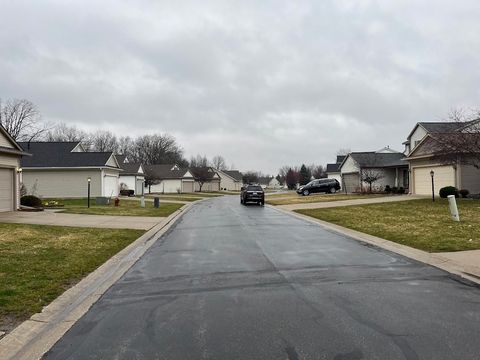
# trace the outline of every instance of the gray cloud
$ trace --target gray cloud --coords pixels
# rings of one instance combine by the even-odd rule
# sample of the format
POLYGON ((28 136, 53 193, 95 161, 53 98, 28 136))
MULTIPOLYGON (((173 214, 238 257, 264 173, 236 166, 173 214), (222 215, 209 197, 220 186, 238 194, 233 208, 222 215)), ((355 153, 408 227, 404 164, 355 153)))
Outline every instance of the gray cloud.
POLYGON ((478 65, 480 59, 479 8, 475 1, 364 1, 342 0, 294 2, 290 1, 179 1, 112 1, 3 1, 0 37, 0 96, 28 98, 38 105, 45 119, 64 122, 88 129, 100 127, 122 134, 140 134, 158 131, 171 133, 177 137, 189 156, 199 153, 211 156, 221 154, 242 170, 256 169, 274 173, 282 164, 323 163, 333 160, 337 148, 346 147, 356 150, 373 150, 388 145, 398 149, 415 122, 435 120, 445 116, 451 107, 474 107, 480 95, 478 65))

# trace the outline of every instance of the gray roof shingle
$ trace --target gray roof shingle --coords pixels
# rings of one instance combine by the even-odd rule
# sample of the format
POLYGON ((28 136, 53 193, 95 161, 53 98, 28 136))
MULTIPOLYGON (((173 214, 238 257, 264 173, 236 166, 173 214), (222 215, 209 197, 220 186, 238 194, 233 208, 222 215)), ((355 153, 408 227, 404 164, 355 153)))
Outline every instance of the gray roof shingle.
POLYGON ((223 172, 233 178, 238 181, 242 181, 243 179, 243 175, 237 170, 224 170, 223 172))
POLYGON ((353 152, 348 154, 357 162, 359 166, 364 168, 371 167, 386 167, 407 166, 407 162, 404 160, 405 156, 403 153, 388 153, 366 152, 353 152))
POLYGON ((70 152, 80 143, 76 142, 19 142, 19 145, 26 151, 33 155, 29 157, 23 157, 21 160, 21 166, 25 168, 32 167, 43 167, 47 168, 52 167, 58 168, 73 167, 107 167, 106 163, 112 155, 112 152, 70 152))

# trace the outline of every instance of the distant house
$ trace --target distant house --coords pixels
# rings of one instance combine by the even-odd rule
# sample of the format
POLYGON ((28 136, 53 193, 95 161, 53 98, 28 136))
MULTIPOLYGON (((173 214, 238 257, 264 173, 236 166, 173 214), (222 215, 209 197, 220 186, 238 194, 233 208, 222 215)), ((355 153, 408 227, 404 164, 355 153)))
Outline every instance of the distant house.
POLYGON ((220 177, 220 186, 221 190, 234 191, 240 191, 243 184, 242 174, 237 170, 219 170, 215 170, 220 177))
POLYGON ((27 152, 32 153, 31 157, 24 157, 21 162, 22 170, 22 180, 29 193, 39 196, 56 198, 61 197, 72 198, 87 197, 87 178, 91 179, 91 196, 103 196, 108 197, 117 196, 119 192, 119 175, 122 170, 112 152, 86 152, 80 142, 22 142, 18 144, 27 152))
POLYGON ((220 185, 221 179, 219 175, 215 169, 211 167, 192 167, 188 169, 194 177, 195 181, 195 191, 203 191, 216 192, 220 191, 220 185))
POLYGON ((21 156, 28 155, 22 148, 10 135, 2 125, 0 125, 0 212, 17 210, 20 205, 20 197, 19 193, 20 185, 20 176, 21 156))
POLYGON ((272 189, 280 189, 282 186, 276 177, 272 177, 267 186, 267 188, 272 189))
POLYGON ((366 173, 378 175, 378 180, 374 182, 372 187, 376 190, 383 191, 386 186, 408 189, 408 165, 404 159, 405 155, 387 147, 387 148, 372 152, 352 152, 347 155, 339 166, 343 188, 348 192, 356 192, 369 189, 369 185, 361 179, 366 173))
POLYGON ((186 168, 181 168, 174 164, 160 164, 158 165, 145 165, 145 170, 149 183, 147 189, 149 193, 189 193, 195 191, 195 180, 193 174, 186 168))
MULTIPOLYGON (((479 126, 479 120, 464 123, 460 122, 420 122, 415 125, 404 143, 405 147, 406 160, 409 165, 411 189, 411 193, 422 195, 430 195, 432 191, 431 184, 432 179, 430 173, 432 170, 434 177, 434 186, 437 193, 440 188, 447 186, 453 186, 459 189, 466 189, 473 193, 480 193, 480 170, 471 165, 465 164, 464 159, 471 155, 465 154, 459 154, 456 160, 449 163, 442 162, 435 156, 435 150, 440 146, 436 139, 448 136, 465 136, 471 129, 479 126)), ((478 130, 474 130, 474 133, 478 134, 478 130)))
POLYGON ((340 166, 344 160, 346 156, 347 155, 337 155, 336 162, 337 163, 329 163, 326 168, 327 178, 332 178, 337 180, 341 185, 342 183, 341 173, 340 170, 340 166))
POLYGON ((144 193, 145 173, 143 165, 141 163, 137 163, 129 162, 125 155, 115 155, 116 158, 119 165, 123 171, 120 174, 119 181, 120 185, 121 190, 123 185, 127 190, 134 190, 134 195, 140 195, 144 193))

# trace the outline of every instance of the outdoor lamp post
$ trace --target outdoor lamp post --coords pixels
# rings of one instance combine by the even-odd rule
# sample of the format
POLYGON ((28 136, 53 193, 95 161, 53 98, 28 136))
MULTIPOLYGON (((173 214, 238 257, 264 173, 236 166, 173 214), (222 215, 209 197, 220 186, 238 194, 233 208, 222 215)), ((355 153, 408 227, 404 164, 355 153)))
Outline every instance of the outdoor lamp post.
POLYGON ((434 172, 432 169, 430 172, 431 179, 432 193, 432 202, 435 202, 434 184, 434 172))
POLYGON ((90 191, 91 181, 91 177, 88 177, 87 180, 88 185, 87 188, 87 206, 89 209, 90 205, 90 191))

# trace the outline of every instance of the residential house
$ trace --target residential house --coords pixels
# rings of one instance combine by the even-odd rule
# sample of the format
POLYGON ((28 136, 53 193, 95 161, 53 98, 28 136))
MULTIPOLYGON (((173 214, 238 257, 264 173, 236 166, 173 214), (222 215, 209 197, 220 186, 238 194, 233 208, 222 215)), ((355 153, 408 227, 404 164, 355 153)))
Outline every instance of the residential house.
POLYGON ((189 170, 193 175, 195 179, 195 191, 203 191, 216 192, 220 191, 220 185, 221 179, 219 175, 215 169, 211 167, 198 167, 194 168, 189 168, 189 170))
POLYGON ((20 185, 21 159, 23 155, 30 155, 23 151, 22 147, 14 140, 2 125, 0 125, 0 212, 17 210, 20 205, 20 185))
POLYGON ((215 170, 220 177, 220 186, 221 190, 234 191, 240 191, 243 184, 243 180, 242 175, 238 170, 219 170, 215 170))
POLYGON ((269 182, 267 186, 267 188, 272 189, 278 189, 282 188, 282 186, 276 177, 272 177, 269 182))
POLYGON ((339 167, 340 169, 342 186, 346 192, 356 192, 369 189, 369 185, 361 179, 367 174, 378 178, 372 185, 372 189, 383 191, 386 186, 408 189, 408 165, 404 160, 404 154, 387 147, 381 150, 370 152, 352 152, 347 155, 339 167))
POLYGON ((337 155, 336 159, 336 163, 329 163, 326 168, 327 178, 332 178, 337 180, 341 185, 342 183, 341 173, 340 170, 340 166, 344 160, 346 156, 347 155, 337 155))
POLYGON ((195 191, 195 180, 190 170, 186 168, 181 168, 174 164, 157 164, 155 165, 145 165, 145 171, 149 182, 148 189, 148 193, 189 193, 195 191))
POLYGON ((64 198, 78 198, 87 196, 87 189, 88 179, 90 179, 90 196, 116 197, 119 192, 119 175, 122 170, 112 152, 86 152, 80 142, 22 142, 18 144, 26 151, 32 154, 32 156, 22 158, 21 162, 22 172, 22 181, 26 188, 28 193, 41 197, 64 198))
POLYGON ((432 179, 431 172, 433 171, 434 190, 437 194, 440 188, 447 186, 453 186, 459 189, 466 189, 473 193, 480 193, 480 170, 473 166, 464 163, 463 155, 459 156, 456 161, 446 163, 440 160, 435 155, 436 149, 439 145, 436 139, 445 136, 461 136, 469 131, 471 127, 478 126, 479 120, 475 120, 467 123, 455 122, 420 122, 416 124, 408 136, 407 141, 404 142, 405 148, 406 160, 409 165, 410 180, 411 186, 410 190, 412 194, 425 195, 430 195, 432 192, 432 179))
POLYGON ((141 195, 144 193, 145 173, 144 167, 141 163, 137 163, 129 162, 125 155, 115 155, 116 158, 119 165, 123 171, 120 174, 119 180, 120 184, 120 189, 133 190, 135 195, 141 195))

